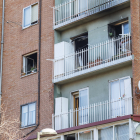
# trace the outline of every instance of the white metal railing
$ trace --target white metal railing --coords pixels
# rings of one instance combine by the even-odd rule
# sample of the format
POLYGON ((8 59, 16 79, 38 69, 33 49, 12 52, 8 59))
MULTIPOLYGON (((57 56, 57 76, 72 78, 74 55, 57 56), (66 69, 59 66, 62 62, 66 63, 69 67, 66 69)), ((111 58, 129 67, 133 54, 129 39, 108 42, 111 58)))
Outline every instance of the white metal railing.
POLYGON ((88 106, 84 106, 80 108, 72 109, 68 112, 57 115, 52 114, 52 127, 56 130, 64 129, 72 127, 86 124, 96 122, 110 119, 118 117, 127 115, 131 115, 132 113, 132 97, 128 97, 130 98, 122 98, 118 100, 106 101, 92 104, 88 106))
POLYGON ((91 69, 100 65, 106 65, 109 63, 113 63, 117 60, 121 60, 120 59, 129 57, 131 54, 131 38, 130 33, 128 34, 121 35, 117 38, 114 38, 105 42, 95 45, 88 45, 88 47, 84 49, 77 51, 64 57, 60 59, 55 59, 54 64, 54 81, 57 80, 58 80, 64 77, 68 77, 73 75, 77 73, 80 73, 85 70, 91 69))
POLYGON ((71 19, 77 18, 83 15, 90 13, 96 13, 103 10, 111 7, 122 3, 127 1, 129 0, 69 0, 69 1, 59 4, 59 5, 54 7, 53 10, 53 20, 54 20, 53 22, 54 26, 65 22, 68 21, 73 20, 71 19))

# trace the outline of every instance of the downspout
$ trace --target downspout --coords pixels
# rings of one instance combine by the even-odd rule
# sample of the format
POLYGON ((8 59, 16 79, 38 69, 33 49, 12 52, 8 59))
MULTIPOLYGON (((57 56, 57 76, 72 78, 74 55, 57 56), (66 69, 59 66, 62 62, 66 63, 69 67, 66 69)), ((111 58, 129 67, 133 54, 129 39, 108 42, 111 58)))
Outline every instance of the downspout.
POLYGON ((25 137, 29 135, 31 133, 37 129, 40 124, 40 63, 41 49, 41 12, 42 4, 42 0, 39 0, 39 41, 38 56, 38 122, 37 126, 24 136, 22 137, 25 137))
POLYGON ((3 0, 2 14, 2 28, 1 41, 1 62, 0 66, 1 64, 0 69, 0 110, 1 108, 1 104, 2 90, 2 72, 3 58, 3 51, 4 37, 4 21, 5 7, 5 0, 3 0))

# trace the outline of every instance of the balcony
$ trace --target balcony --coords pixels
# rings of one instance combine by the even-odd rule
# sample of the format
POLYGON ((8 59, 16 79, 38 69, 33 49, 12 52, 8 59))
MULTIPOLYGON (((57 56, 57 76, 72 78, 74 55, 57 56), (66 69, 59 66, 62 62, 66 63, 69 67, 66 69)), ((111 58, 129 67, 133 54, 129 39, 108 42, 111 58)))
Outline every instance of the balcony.
POLYGON ((132 61, 131 44, 131 38, 130 33, 128 34, 121 35, 117 38, 114 38, 105 42, 95 45, 94 46, 89 44, 87 48, 74 52, 74 49, 72 49, 72 45, 68 43, 64 43, 66 44, 64 46, 62 42, 61 44, 55 46, 55 52, 54 69, 54 73, 53 82, 56 83, 62 83, 67 81, 70 79, 72 79, 88 75, 88 73, 91 77, 91 74, 100 70, 104 70, 111 67, 112 68, 116 68, 114 67, 123 64, 128 63, 132 61), (64 50, 71 50, 67 52, 72 52, 70 53, 65 54, 64 50), (60 47, 65 46, 65 48, 61 49, 60 48, 60 47))
POLYGON ((108 14, 110 13, 108 12, 113 12, 127 7, 130 5, 129 0, 68 0, 70 1, 66 2, 54 7, 53 10, 53 23, 54 29, 60 30, 61 31, 65 29, 73 27, 75 22, 75 26, 79 25, 81 24, 81 20, 85 22, 87 22, 95 19, 105 15, 108 14), (117 8, 114 8, 115 7, 117 8))
POLYGON ((118 100, 106 101, 92 104, 88 106, 86 106, 79 108, 69 110, 69 112, 66 112, 56 115, 53 114, 52 117, 52 123, 53 127, 55 130, 59 130, 73 127, 77 126, 101 121, 106 120, 123 116, 130 115, 132 114, 132 97, 127 98, 123 97, 118 100))

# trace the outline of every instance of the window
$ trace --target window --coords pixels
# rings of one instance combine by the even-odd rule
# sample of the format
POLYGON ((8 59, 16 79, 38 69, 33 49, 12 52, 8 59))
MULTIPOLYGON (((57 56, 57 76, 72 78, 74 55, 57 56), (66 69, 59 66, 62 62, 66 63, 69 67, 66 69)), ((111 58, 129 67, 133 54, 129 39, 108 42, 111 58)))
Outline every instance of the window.
POLYGON ((128 20, 129 19, 118 22, 113 23, 108 25, 108 29, 109 37, 117 37, 124 34, 128 34, 129 32, 129 25, 128 20))
POLYGON ((109 127, 111 128, 107 128, 99 130, 99 140, 112 140, 113 136, 113 127, 109 127))
POLYGON ((23 65, 22 72, 21 72, 23 77, 23 75, 26 75, 32 73, 37 72, 37 52, 34 52, 23 56, 23 65))
POLYGON ((114 135, 114 140, 129 140, 129 124, 122 124, 120 125, 114 125, 114 129, 113 130, 113 126, 106 128, 104 128, 98 131, 99 140, 112 140, 114 135))
POLYGON ((121 125, 115 126, 115 134, 114 132, 115 136, 115 140, 128 140, 129 138, 129 124, 124 124, 126 125, 121 125))
POLYGON ((111 81, 110 82, 110 93, 111 109, 111 115, 112 119, 114 117, 125 115, 132 114, 132 94, 131 83, 131 79, 128 75, 128 77, 121 78, 111 81), (120 106, 121 104, 121 108, 120 106), (129 108, 128 106, 129 104, 129 108))
POLYGON ((21 126, 23 127, 33 125, 36 123, 36 116, 35 118, 36 114, 35 116, 36 112, 36 103, 29 103, 31 104, 23 105, 21 108, 21 126))
POLYGON ((77 134, 71 134, 69 135, 65 135, 64 138, 66 140, 76 140, 77 136, 77 134))
POLYGON ((71 93, 73 94, 74 102, 74 106, 73 104, 75 111, 76 109, 78 110, 79 108, 79 112, 77 111, 76 113, 78 114, 75 114, 75 118, 76 116, 78 117, 74 119, 77 120, 77 124, 74 125, 78 125, 78 124, 80 125, 88 123, 89 119, 88 121, 89 112, 88 108, 87 108, 89 104, 89 95, 88 95, 89 93, 88 88, 83 88, 85 89, 81 89, 77 92, 71 93), (83 111, 84 109, 84 113, 83 111))
POLYGON ((75 45, 75 52, 77 52, 77 55, 75 59, 76 61, 76 65, 75 63, 76 66, 74 67, 79 68, 87 65, 88 61, 88 49, 87 51, 88 45, 88 33, 84 33, 84 34, 79 35, 70 39, 72 39, 72 43, 73 41, 75 45), (82 49, 85 50, 86 49, 86 51, 84 51, 84 53, 83 54, 79 51, 82 51, 82 49))
POLYGON ((38 21, 38 3, 31 5, 23 9, 23 28, 25 28, 37 23, 38 21))

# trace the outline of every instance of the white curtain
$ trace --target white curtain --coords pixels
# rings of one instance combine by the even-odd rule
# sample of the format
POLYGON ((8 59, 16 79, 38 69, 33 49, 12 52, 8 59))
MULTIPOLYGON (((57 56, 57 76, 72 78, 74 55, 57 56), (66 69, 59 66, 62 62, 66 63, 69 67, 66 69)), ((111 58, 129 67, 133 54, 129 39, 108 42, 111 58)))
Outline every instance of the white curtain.
POLYGON ((27 126, 27 122, 28 112, 28 106, 22 106, 22 126, 27 126))
POLYGON ((124 124, 126 125, 115 126, 115 140, 129 140, 129 125, 128 124, 124 124))
POLYGON ((24 27, 29 26, 31 23, 31 8, 30 10, 31 7, 30 6, 24 9, 24 27))
POLYGON ((79 91, 79 109, 82 109, 82 110, 79 111, 79 124, 84 124, 88 122, 88 108, 87 108, 89 104, 88 89, 89 88, 86 88, 79 91), (83 109, 82 108, 83 106, 83 109))
POLYGON ((109 127, 111 128, 107 128, 105 129, 99 130, 99 140, 112 140, 113 136, 113 127, 109 127))
POLYGON ((35 124, 35 103, 33 103, 29 105, 29 125, 34 124, 35 124))

